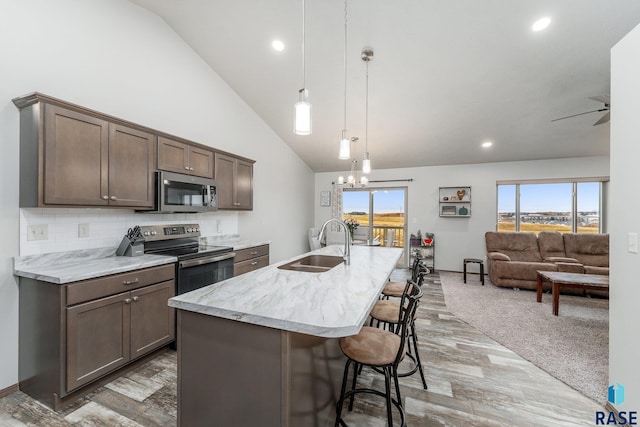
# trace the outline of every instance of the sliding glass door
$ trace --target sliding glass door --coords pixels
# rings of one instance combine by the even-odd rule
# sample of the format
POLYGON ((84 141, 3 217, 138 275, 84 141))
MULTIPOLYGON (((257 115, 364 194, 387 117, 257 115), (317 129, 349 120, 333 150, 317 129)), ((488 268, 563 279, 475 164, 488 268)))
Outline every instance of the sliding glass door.
MULTIPOLYGON (((376 240, 384 246, 390 246, 402 248, 406 247, 407 189, 406 188, 383 188, 347 189, 343 190, 343 219, 352 218, 358 220, 360 225, 354 234, 355 244, 376 240)), ((402 263, 406 263, 405 256, 402 263)))

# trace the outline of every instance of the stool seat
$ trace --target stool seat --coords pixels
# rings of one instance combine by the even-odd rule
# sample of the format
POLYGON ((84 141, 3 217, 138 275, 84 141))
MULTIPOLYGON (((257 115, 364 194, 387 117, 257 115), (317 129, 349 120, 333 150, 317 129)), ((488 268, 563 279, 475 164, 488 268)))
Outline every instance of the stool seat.
POLYGON ((369 315, 374 319, 383 322, 395 324, 399 322, 400 305, 400 301, 396 300, 381 300, 376 302, 369 315))
POLYGON ((398 354, 401 339, 397 334, 373 327, 364 326, 357 335, 340 338, 339 345, 342 351, 346 356, 360 364, 377 366, 386 365, 393 363, 398 354))
POLYGON ((483 261, 482 259, 474 258, 464 258, 464 262, 469 263, 483 263, 483 261))
POLYGON ((388 282, 385 286, 382 292, 383 296, 395 297, 400 298, 403 294, 406 283, 400 282, 388 282))

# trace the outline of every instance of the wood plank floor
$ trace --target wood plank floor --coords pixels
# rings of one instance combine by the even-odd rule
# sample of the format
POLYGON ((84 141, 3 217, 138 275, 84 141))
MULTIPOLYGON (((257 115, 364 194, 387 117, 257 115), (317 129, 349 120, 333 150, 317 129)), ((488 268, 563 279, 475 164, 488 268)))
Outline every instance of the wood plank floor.
MULTIPOLYGON (((429 389, 423 390, 418 374, 400 380, 408 426, 583 426, 594 425, 596 411, 603 410, 600 406, 453 316, 447 311, 438 274, 428 275, 423 288, 424 293, 419 310, 417 323, 420 352, 429 389)), ((176 353, 168 349, 155 359, 101 388, 57 413, 42 405, 20 392, 16 392, 0 400, 0 426, 105 426, 176 426, 176 353)), ((343 412, 350 426, 386 426, 386 414, 383 401, 376 397, 358 397, 352 413, 343 412)), ((359 385, 367 384, 374 388, 384 389, 384 382, 381 374, 365 369, 359 380, 359 385)), ((394 280, 404 280, 408 275, 407 270, 396 270, 393 275, 394 280)), ((473 280, 469 280, 470 286, 480 285, 473 280)))

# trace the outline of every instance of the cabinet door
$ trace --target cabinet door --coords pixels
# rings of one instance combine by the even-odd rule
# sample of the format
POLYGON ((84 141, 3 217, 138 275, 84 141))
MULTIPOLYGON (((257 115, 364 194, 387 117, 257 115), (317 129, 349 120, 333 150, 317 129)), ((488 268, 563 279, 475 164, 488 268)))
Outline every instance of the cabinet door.
POLYGON ((252 210, 253 193, 252 180, 253 164, 239 159, 236 162, 235 185, 235 209, 252 210))
POLYGON ((163 137, 158 137, 158 169, 178 173, 189 173, 189 145, 163 137))
POLYGON ((155 170, 155 135, 120 125, 111 124, 109 132, 109 205, 148 208, 154 208, 154 179, 153 174, 155 170))
POLYGON ((43 204, 52 204, 100 206, 109 204, 105 197, 108 193, 108 122, 94 117, 51 105, 45 105, 44 138, 43 204))
POLYGON ((131 359, 136 358, 172 341, 175 337, 175 310, 168 306, 168 299, 175 296, 175 282, 171 280, 140 289, 131 291, 131 359))
POLYGON ((235 209, 234 188, 234 170, 235 160, 234 158, 220 153, 215 153, 215 178, 217 186, 218 208, 221 209, 235 209))
POLYGON ((67 308, 66 369, 66 390, 70 391, 87 383, 127 363, 130 358, 130 325, 129 292, 128 292, 67 308))
POLYGON ((193 175, 209 178, 214 178, 214 155, 213 151, 203 149, 196 147, 190 147, 189 158, 190 173, 193 175))

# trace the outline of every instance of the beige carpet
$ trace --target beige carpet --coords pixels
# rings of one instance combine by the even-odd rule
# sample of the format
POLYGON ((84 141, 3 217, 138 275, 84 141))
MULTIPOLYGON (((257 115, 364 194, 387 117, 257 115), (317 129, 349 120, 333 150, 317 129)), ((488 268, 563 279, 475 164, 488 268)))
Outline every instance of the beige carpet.
POLYGON ((497 287, 487 279, 483 288, 477 274, 468 275, 465 285, 461 273, 439 272, 447 307, 456 316, 567 384, 603 406, 606 402, 608 381, 608 300, 564 295, 560 296, 559 316, 552 315, 552 296, 544 293, 542 303, 536 303, 536 292, 497 287))

